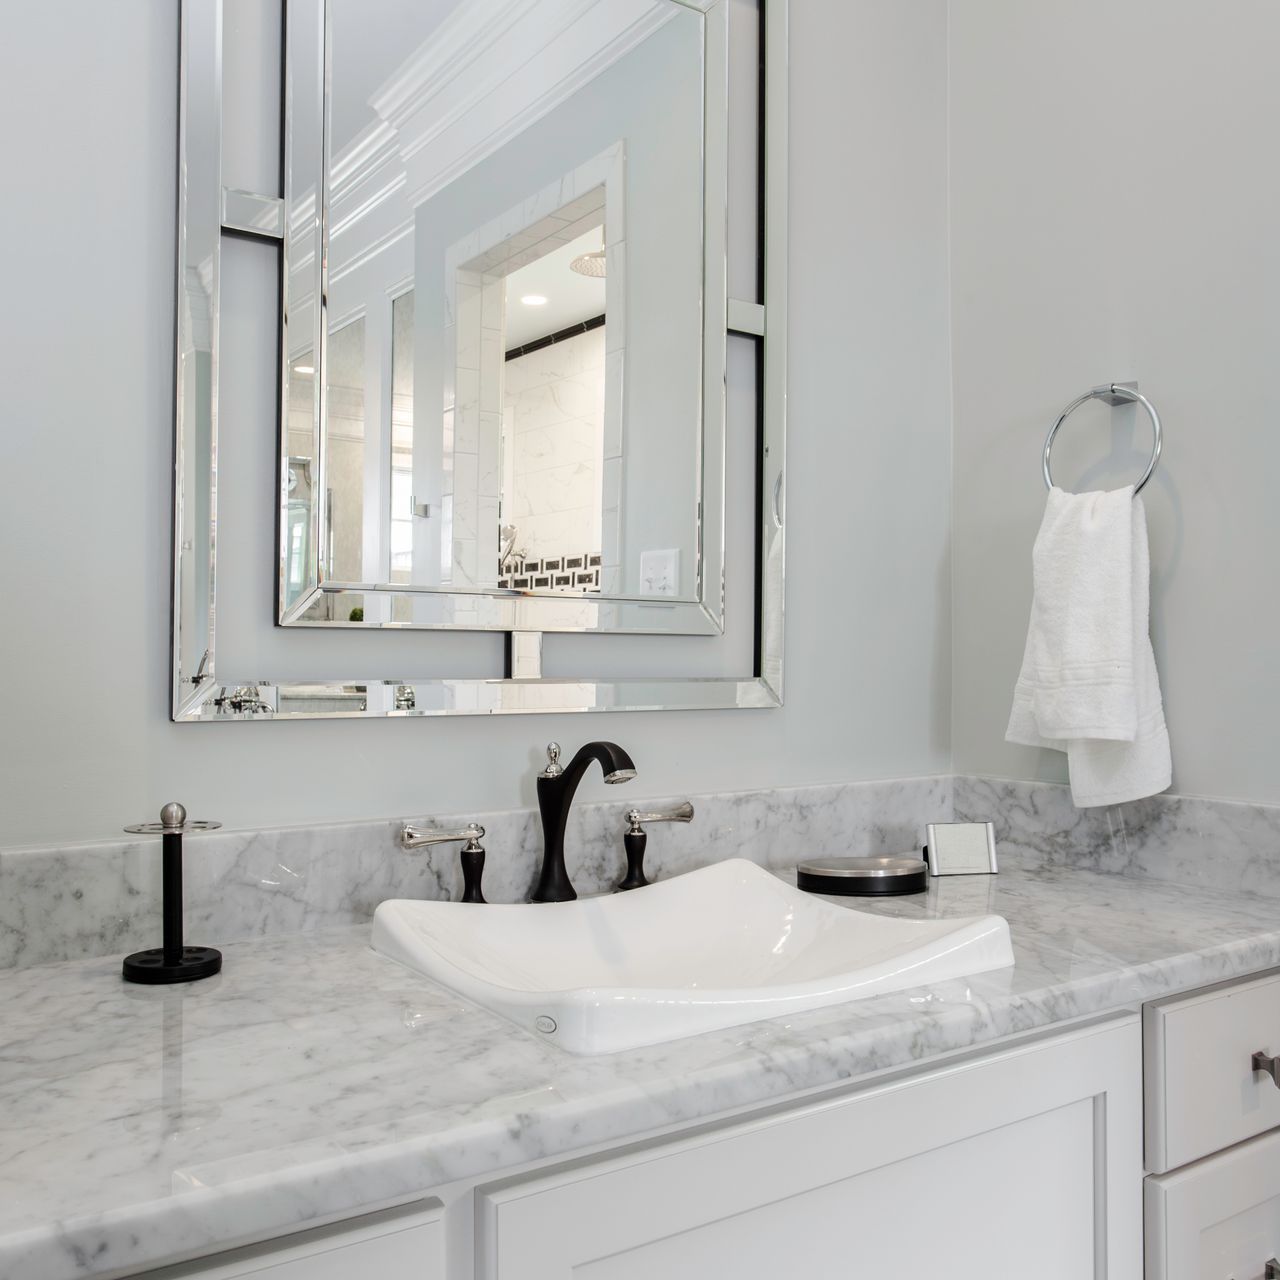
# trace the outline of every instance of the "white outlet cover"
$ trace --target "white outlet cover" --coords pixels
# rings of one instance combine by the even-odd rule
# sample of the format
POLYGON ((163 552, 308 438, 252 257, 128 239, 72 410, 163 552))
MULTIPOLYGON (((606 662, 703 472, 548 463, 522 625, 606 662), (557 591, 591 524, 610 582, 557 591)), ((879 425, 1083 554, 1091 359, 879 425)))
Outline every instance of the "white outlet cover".
POLYGON ((641 552, 640 561, 641 595, 674 596, 678 594, 679 578, 679 549, 652 549, 641 552))

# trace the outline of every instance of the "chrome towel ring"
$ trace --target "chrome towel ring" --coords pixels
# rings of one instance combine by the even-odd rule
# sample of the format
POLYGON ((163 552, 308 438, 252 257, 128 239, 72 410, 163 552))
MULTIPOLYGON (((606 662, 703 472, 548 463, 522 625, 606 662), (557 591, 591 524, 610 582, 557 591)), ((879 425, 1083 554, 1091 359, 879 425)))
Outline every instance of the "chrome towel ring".
POLYGON ((1162 427, 1158 413, 1149 400, 1138 391, 1136 383, 1113 383, 1095 387, 1075 399, 1065 408, 1049 430, 1043 449, 1043 476, 1047 489, 1054 487, 1050 466, 1051 449, 1057 433, 1069 415, 1090 399, 1099 399, 1113 406, 1129 403, 1139 403, 1149 415, 1153 430, 1153 450, 1147 467, 1134 489, 1135 495, 1142 490, 1154 472, 1162 451, 1162 427))

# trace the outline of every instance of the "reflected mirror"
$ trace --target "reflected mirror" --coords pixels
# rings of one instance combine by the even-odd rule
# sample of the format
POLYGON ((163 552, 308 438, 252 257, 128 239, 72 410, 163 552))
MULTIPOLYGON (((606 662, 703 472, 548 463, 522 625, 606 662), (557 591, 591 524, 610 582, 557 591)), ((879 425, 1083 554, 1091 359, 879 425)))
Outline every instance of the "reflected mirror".
POLYGON ((369 0, 328 0, 290 29, 290 45, 324 42, 328 86, 294 77, 292 146, 286 158, 286 280, 279 542, 280 620, 284 623, 512 627, 555 629, 713 631, 721 627, 724 457, 724 63, 720 5, 679 0, 607 0, 587 6, 558 0, 513 7, 495 0, 379 0, 380 20, 371 22, 369 0), (657 613, 604 607, 604 602, 652 600, 677 606, 657 613), (323 101, 323 114, 309 131, 305 108, 323 101))

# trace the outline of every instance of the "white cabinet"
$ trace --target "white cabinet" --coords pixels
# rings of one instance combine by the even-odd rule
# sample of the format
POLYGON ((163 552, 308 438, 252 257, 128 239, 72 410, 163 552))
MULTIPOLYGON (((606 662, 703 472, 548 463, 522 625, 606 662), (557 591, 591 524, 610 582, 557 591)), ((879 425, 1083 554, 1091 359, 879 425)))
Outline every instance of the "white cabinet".
POLYGON ((1280 1132, 1253 1140, 1171 1174, 1146 1180, 1147 1268, 1147 1280, 1264 1280, 1268 1262, 1280 1258, 1280 1132))
POLYGON ((698 1280, 721 1276, 740 1280, 866 1276, 879 1280, 936 1275, 965 1280, 1035 1276, 1037 1280, 1137 1280, 1142 1271, 1141 1041, 1138 1018, 1128 1016, 845 1095, 541 1176, 478 1189, 476 1280, 698 1280))
POLYGON ((136 1280, 446 1280, 443 1208, 434 1200, 368 1215, 189 1263, 146 1273, 136 1280))

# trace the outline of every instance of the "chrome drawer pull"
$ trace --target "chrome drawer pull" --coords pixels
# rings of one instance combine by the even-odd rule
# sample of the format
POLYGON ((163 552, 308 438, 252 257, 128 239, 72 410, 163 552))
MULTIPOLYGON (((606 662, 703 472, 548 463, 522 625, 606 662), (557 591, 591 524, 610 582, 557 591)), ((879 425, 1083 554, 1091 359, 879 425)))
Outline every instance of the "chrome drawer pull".
MULTIPOLYGON (((1264 1072, 1270 1076, 1275 1084, 1280 1088, 1280 1058, 1267 1055, 1264 1051, 1258 1051, 1252 1054, 1251 1064, 1254 1072, 1264 1072)), ((1280 1278, 1280 1263, 1275 1274, 1280 1278)), ((1269 1271, 1268 1276, 1272 1275, 1269 1271)))

